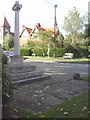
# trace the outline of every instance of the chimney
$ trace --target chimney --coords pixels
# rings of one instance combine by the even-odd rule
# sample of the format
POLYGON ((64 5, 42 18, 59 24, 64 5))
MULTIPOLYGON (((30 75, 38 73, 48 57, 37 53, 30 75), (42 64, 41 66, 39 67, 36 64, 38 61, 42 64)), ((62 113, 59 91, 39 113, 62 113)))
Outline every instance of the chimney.
POLYGON ((36 26, 37 28, 41 28, 41 27, 40 23, 37 23, 36 26))

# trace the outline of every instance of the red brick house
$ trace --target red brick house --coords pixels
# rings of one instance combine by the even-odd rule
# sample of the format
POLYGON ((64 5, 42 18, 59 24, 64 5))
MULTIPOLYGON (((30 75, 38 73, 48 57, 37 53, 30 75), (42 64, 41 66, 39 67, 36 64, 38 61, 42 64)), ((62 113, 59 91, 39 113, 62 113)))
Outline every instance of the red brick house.
MULTIPOLYGON (((39 31, 50 31, 54 32, 54 28, 42 28, 40 24, 41 23, 37 23, 34 28, 34 29, 26 27, 23 25, 22 27, 22 31, 20 35, 20 46, 24 46, 22 47, 26 46, 28 40, 33 41, 43 41, 39 38, 35 38, 34 36, 36 32, 37 33, 39 31)), ((58 29, 57 31, 57 36, 58 34, 58 29)))

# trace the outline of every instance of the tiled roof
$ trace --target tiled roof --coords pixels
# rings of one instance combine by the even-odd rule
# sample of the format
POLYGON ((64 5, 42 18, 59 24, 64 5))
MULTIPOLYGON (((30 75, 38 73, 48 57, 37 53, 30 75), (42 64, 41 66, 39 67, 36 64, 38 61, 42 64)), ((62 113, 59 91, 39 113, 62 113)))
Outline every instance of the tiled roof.
POLYGON ((30 35, 30 32, 31 34, 32 28, 25 27, 25 28, 30 35))
POLYGON ((42 28, 40 23, 38 23, 35 25, 39 32, 40 31, 46 31, 46 29, 42 28))
POLYGON ((4 19, 2 23, 1 22, 0 27, 9 27, 10 28, 11 27, 8 22, 5 16, 4 19))
POLYGON ((46 29, 37 27, 38 30, 41 31, 46 31, 46 29))
POLYGON ((25 30, 28 30, 26 31, 30 34, 31 33, 33 29, 31 28, 25 27, 23 24, 22 29, 23 29, 22 32, 21 32, 19 37, 21 37, 25 30))

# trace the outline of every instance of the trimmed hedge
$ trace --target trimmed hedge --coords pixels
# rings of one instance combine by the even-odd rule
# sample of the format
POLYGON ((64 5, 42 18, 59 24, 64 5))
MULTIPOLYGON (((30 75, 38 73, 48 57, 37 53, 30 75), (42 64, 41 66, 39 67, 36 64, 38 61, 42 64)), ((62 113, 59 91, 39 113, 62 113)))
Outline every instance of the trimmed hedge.
MULTIPOLYGON (((62 48, 56 48, 56 57, 62 57, 64 54, 64 49, 62 48)), ((43 56, 43 52, 41 48, 35 48, 34 50, 33 48, 33 53, 37 55, 38 56, 43 56)), ((50 56, 53 56, 54 52, 54 48, 50 48, 50 56)), ((48 48, 45 48, 44 53, 45 56, 47 56, 47 54, 48 48)))
MULTIPOLYGON (((32 51, 31 48, 25 47, 20 47, 20 55, 23 56, 28 56, 32 55, 32 51)), ((10 51, 14 51, 14 48, 11 48, 10 51)))
MULTIPOLYGON (((74 54, 74 58, 79 58, 88 57, 89 53, 89 52, 87 48, 74 48, 76 47, 68 46, 70 47, 62 48, 56 48, 56 57, 63 57, 64 53, 73 53, 74 54)), ((38 56, 43 56, 43 52, 41 48, 36 48, 32 51, 38 56)), ((53 57, 54 52, 54 48, 50 48, 50 56, 53 57)), ((45 54, 44 52, 45 56, 47 56, 47 54, 48 48, 45 48, 45 54)))
MULTIPOLYGON (((74 58, 79 58, 88 57, 88 56, 90 53, 89 54, 89 49, 86 47, 82 47, 76 48, 72 46, 67 46, 69 47, 61 48, 56 48, 56 57, 63 57, 64 53, 73 53, 74 54, 74 58)), ((32 48, 22 47, 24 48, 20 48, 20 54, 23 56, 31 56, 33 52, 35 54, 37 55, 35 56, 43 56, 43 50, 41 48, 37 48, 31 49, 32 48)), ((54 48, 50 48, 50 56, 53 57, 54 52, 54 48)), ((47 56, 47 54, 48 48, 45 48, 44 51, 44 55, 47 56)))
POLYGON ((20 52, 21 56, 28 56, 32 55, 32 52, 30 48, 22 47, 21 49, 20 47, 20 52))
POLYGON ((65 48, 65 53, 68 52, 69 52, 74 54, 74 58, 79 58, 88 57, 89 53, 88 49, 86 48, 76 48, 72 46, 68 46, 70 47, 65 48))

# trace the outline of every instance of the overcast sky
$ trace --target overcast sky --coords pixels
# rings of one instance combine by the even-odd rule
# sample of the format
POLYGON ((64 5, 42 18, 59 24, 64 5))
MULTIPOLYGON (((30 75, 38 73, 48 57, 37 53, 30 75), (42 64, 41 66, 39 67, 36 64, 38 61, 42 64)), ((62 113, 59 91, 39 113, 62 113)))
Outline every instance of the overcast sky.
MULTIPOLYGON (((28 27, 33 28, 36 23, 40 22, 42 27, 47 28, 52 28, 54 25, 54 5, 57 4, 57 6, 58 6, 56 10, 57 16, 57 23, 59 28, 62 33, 63 33, 63 29, 62 28, 64 21, 64 17, 68 15, 68 11, 74 7, 75 6, 80 13, 81 16, 85 15, 88 10, 88 1, 90 0, 18 0, 20 4, 22 4, 23 7, 22 8, 20 11, 20 28, 21 30, 21 26, 24 25, 28 27)), ((4 16, 6 17, 11 26, 11 31, 14 31, 14 17, 15 13, 12 9, 12 7, 14 4, 16 0, 0 0, 0 22, 4 16)))

